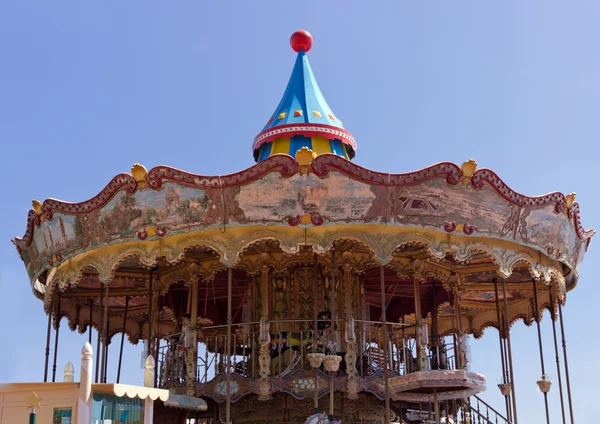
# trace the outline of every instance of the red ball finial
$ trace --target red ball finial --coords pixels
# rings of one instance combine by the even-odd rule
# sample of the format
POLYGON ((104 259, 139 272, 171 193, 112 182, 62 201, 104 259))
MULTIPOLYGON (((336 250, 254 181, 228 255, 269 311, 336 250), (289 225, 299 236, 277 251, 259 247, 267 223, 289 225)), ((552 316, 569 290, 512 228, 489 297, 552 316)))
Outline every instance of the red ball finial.
POLYGON ((301 50, 307 52, 311 49, 313 41, 313 37, 308 31, 302 30, 298 30, 291 35, 290 42, 291 46, 294 51, 298 52, 301 50))

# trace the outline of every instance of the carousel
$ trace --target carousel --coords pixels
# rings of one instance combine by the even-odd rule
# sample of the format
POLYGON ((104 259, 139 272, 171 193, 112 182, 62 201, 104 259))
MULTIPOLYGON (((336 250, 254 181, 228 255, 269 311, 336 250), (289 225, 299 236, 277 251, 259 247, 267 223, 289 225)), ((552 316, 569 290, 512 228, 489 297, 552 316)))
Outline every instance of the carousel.
POLYGON ((568 292, 576 287, 579 269, 594 232, 583 228, 574 194, 553 193, 530 198, 511 189, 490 169, 478 169, 474 159, 459 165, 443 162, 415 172, 394 174, 375 172, 353 163, 358 143, 325 101, 307 58, 313 39, 305 30, 291 36, 291 45, 297 56, 284 96, 251 147, 256 165, 231 175, 204 176, 161 165, 149 170, 136 163, 129 173, 116 175, 98 195, 78 204, 55 200, 33 201, 24 236, 13 240, 30 276, 32 290, 48 314, 45 380, 55 377, 56 357, 50 358, 52 327, 57 341, 62 317, 71 331, 85 332, 96 349, 95 382, 120 381, 123 340, 143 344, 146 354, 157 362, 154 385, 179 396, 184 407, 200 398, 207 403, 206 411, 157 405, 154 410, 154 423, 268 423, 341 421, 347 423, 518 423, 510 328, 517 321, 537 326, 540 349, 540 381, 548 419, 549 368, 556 377, 564 423, 573 415, 562 309, 568 292), (498 330, 485 335, 498 338, 502 372, 500 389, 506 402, 493 408, 477 396, 486 389, 486 378, 471 367, 470 337, 480 338, 489 326, 498 330), (553 315, 555 353, 563 359, 555 365, 543 360, 539 320, 544 308, 553 315), (108 360, 119 363, 117 375, 107 375, 108 360), (92 327, 98 331, 98 339, 92 340, 92 327))

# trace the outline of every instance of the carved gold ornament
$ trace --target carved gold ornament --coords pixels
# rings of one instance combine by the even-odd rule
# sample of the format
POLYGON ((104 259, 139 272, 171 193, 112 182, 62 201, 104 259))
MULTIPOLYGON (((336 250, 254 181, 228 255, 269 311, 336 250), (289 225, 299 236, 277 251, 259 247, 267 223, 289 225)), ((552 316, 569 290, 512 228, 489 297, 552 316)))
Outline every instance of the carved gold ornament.
POLYGON ((463 175, 463 179, 462 183, 464 184, 468 184, 473 175, 477 168, 477 164, 475 160, 473 159, 469 159, 468 161, 464 162, 461 166, 461 171, 463 175))
POLYGON ((143 165, 137 163, 133 165, 131 169, 131 173, 138 185, 138 187, 142 189, 146 187, 147 170, 146 169, 143 165))
POLYGON ((314 158, 314 152, 305 146, 296 152, 295 157, 300 167, 300 172, 303 174, 307 174, 314 158))
POLYGON ((567 209, 570 209, 572 206, 574 202, 576 197, 576 193, 575 192, 571 192, 573 193, 568 194, 565 199, 567 209))

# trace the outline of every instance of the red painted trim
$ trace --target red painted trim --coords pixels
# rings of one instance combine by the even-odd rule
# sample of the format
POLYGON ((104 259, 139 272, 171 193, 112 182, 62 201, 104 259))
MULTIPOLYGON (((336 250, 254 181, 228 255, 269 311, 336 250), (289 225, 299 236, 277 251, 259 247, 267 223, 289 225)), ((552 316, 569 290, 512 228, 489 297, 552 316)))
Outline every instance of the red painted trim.
POLYGON ((290 155, 273 155, 251 167, 236 173, 222 176, 203 176, 190 173, 166 166, 159 166, 154 168, 148 172, 147 180, 149 187, 156 189, 161 188, 164 182, 171 181, 182 185, 201 189, 220 188, 226 188, 241 185, 257 179, 272 171, 278 171, 285 177, 289 177, 295 174, 298 169, 298 164, 290 155))
POLYGON ((532 197, 524 195, 515 191, 505 184, 499 176, 494 172, 488 169, 480 169, 475 172, 471 179, 471 183, 475 189, 482 189, 486 183, 489 185, 502 197, 509 202, 515 205, 526 208, 533 208, 542 207, 548 205, 555 204, 555 213, 563 213, 566 203, 565 196, 561 193, 557 192, 553 192, 545 195, 532 197))
POLYGON ((339 138, 345 144, 350 146, 355 152, 358 148, 352 135, 344 129, 328 125, 308 123, 306 124, 290 124, 277 126, 263 131, 254 139, 252 150, 254 151, 259 148, 262 144, 269 142, 281 137, 291 137, 295 135, 302 135, 307 137, 322 136, 329 139, 339 138))
POLYGON ((357 179, 374 185, 391 186, 404 186, 417 184, 442 176, 446 177, 446 181, 450 184, 455 185, 461 181, 462 174, 458 166, 449 162, 442 162, 423 169, 422 170, 401 174, 390 174, 373 171, 350 162, 336 155, 330 154, 321 154, 315 158, 312 164, 312 171, 318 176, 323 177, 327 175, 331 169, 336 170, 357 179))

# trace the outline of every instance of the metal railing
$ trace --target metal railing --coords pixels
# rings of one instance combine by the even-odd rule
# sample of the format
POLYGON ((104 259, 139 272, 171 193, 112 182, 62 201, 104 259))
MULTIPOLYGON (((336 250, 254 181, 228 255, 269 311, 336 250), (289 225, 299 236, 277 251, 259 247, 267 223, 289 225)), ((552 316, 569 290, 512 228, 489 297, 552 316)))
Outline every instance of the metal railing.
POLYGON ((471 412, 471 424, 512 424, 509 420, 490 405, 477 396, 473 396, 473 399, 469 398, 465 407, 471 412))
POLYGON ((451 400, 439 402, 438 406, 440 415, 439 423, 436 420, 433 404, 429 403, 423 404, 419 404, 417 408, 402 411, 403 417, 411 422, 417 422, 421 424, 511 424, 509 420, 480 398, 475 396, 464 401, 462 400, 451 400))
MULTIPOLYGON (((316 348, 316 352, 345 356, 346 339, 354 337, 358 356, 356 367, 359 376, 367 377, 383 369, 384 364, 383 343, 383 328, 380 322, 354 320, 354 329, 347 328, 346 320, 333 320, 323 319, 317 321, 317 331, 313 331, 314 320, 281 320, 269 322, 271 369, 272 377, 284 377, 298 370, 312 370, 306 356, 316 348)), ((221 373, 226 373, 227 361, 227 346, 226 325, 201 327, 198 332, 194 376, 196 382, 206 383, 221 373)), ((260 322, 233 324, 230 350, 231 358, 231 371, 249 379, 256 379, 260 376, 258 362, 260 322)), ((388 335, 388 370, 400 375, 408 374, 418 370, 417 359, 416 326, 411 324, 388 323, 387 327, 388 335)), ((162 388, 172 384, 183 385, 187 377, 187 354, 185 333, 177 333, 164 338, 168 342, 159 348, 158 362, 159 384, 162 388)), ((454 344, 450 338, 440 338, 425 348, 429 369, 456 369, 454 344)), ((345 363, 341 364, 339 375, 345 374, 345 363)))

